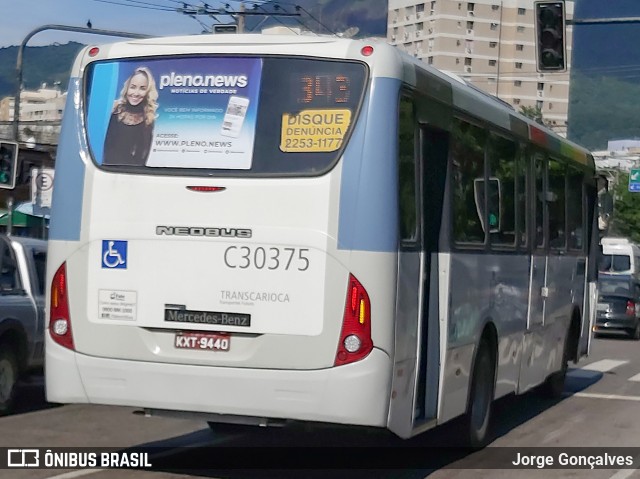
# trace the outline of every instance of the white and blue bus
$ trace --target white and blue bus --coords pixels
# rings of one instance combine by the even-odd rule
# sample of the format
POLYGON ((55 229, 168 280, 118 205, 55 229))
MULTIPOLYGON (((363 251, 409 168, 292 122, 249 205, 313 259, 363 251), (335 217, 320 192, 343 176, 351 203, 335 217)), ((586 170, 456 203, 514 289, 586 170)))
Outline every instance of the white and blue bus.
POLYGON ((487 443, 492 400, 542 385, 556 395, 562 391, 567 364, 587 354, 595 309, 598 241, 594 160, 589 153, 514 111, 508 105, 381 42, 309 36, 213 35, 135 40, 83 49, 73 67, 57 159, 48 262, 48 334, 46 340, 46 393, 51 402, 132 406, 154 414, 197 414, 212 425, 227 422, 257 424, 308 421, 387 428, 405 439, 464 414, 470 444, 487 443))

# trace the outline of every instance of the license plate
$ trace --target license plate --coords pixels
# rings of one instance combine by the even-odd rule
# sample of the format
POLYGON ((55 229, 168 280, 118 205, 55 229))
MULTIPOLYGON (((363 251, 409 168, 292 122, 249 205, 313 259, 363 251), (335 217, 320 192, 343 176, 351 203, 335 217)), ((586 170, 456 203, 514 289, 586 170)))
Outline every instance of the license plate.
POLYGON ((176 333, 174 344, 175 348, 182 349, 217 351, 229 351, 230 345, 230 335, 218 333, 186 332, 176 333))
POLYGON ((609 307, 609 305, 605 303, 598 303, 597 306, 597 311, 602 311, 607 312, 609 307))

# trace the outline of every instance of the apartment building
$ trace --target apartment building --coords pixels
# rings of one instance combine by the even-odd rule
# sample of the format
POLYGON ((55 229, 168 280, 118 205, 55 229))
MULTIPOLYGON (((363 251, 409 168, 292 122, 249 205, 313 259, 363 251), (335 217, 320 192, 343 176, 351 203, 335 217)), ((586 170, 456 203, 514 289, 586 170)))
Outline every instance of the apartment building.
MULTIPOLYGON (((44 84, 37 90, 22 90, 20 94, 20 116, 18 132, 18 140, 27 143, 35 143, 41 145, 57 145, 62 116, 67 96, 67 93, 57 88, 49 88, 44 84)), ((14 115, 15 99, 12 95, 0 99, 0 137, 5 139, 14 138, 14 115)))
MULTIPOLYGON (((61 120, 67 94, 55 88, 48 88, 44 85, 37 90, 22 90, 20 96, 20 122, 37 121, 57 121, 61 120)), ((0 121, 12 121, 14 116, 14 96, 8 96, 0 99, 0 121)))
MULTIPOLYGON (((538 73, 536 69, 536 49, 534 0, 477 0, 473 1, 445 0, 389 0, 387 41, 439 69, 455 73, 479 88, 506 101, 519 111, 521 107, 538 108, 542 113, 544 122, 562 136, 566 136, 569 93, 569 76, 571 60, 572 27, 568 24, 566 34, 568 71, 556 73, 538 73)), ((565 4, 566 18, 573 19, 574 3, 568 0, 565 4)))

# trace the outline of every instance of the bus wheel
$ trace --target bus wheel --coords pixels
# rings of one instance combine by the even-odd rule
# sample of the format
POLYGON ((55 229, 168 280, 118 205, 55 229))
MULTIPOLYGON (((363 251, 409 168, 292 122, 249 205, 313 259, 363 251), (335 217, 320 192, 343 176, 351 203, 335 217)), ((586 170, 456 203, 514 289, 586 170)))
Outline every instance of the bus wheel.
POLYGON ((235 428, 235 432, 243 426, 237 425, 239 424, 220 423, 208 421, 207 423, 212 432, 224 434, 233 432, 235 428))
POLYGON ((494 392, 494 366, 489 343, 484 337, 480 342, 474 368, 466 420, 468 433, 468 445, 472 447, 483 447, 489 442, 490 436, 490 428, 491 410, 494 392))
POLYGON ((0 345, 0 414, 6 414, 11 408, 14 399, 19 372, 16 358, 12 350, 5 345, 0 345))
POLYGON ((562 358, 562 364, 560 370, 550 375, 546 380, 543 386, 544 395, 552 399, 557 399, 561 397, 564 391, 566 376, 568 370, 568 366, 570 350, 571 332, 571 328, 567 333, 563 347, 562 358))

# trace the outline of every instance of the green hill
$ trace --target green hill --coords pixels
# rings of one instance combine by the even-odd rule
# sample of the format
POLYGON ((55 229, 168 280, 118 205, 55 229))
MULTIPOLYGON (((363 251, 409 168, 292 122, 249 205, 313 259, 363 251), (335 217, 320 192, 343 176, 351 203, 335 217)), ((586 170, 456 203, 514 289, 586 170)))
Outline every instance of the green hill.
POLYGON ((640 138, 640 122, 637 115, 640 110, 640 85, 634 82, 623 81, 610 77, 591 77, 580 74, 574 71, 571 78, 568 131, 568 136, 574 141, 592 150, 606 150, 608 140, 640 138))
MULTIPOLYGON (((70 42, 63 45, 56 45, 32 47, 27 46, 23 53, 23 85, 25 89, 37 89, 44 83, 51 86, 59 82, 62 89, 66 90, 69 78, 69 72, 76 54, 84 45, 74 42, 70 42)), ((14 95, 16 87, 16 67, 18 46, 0 48, 0 98, 14 95)))

